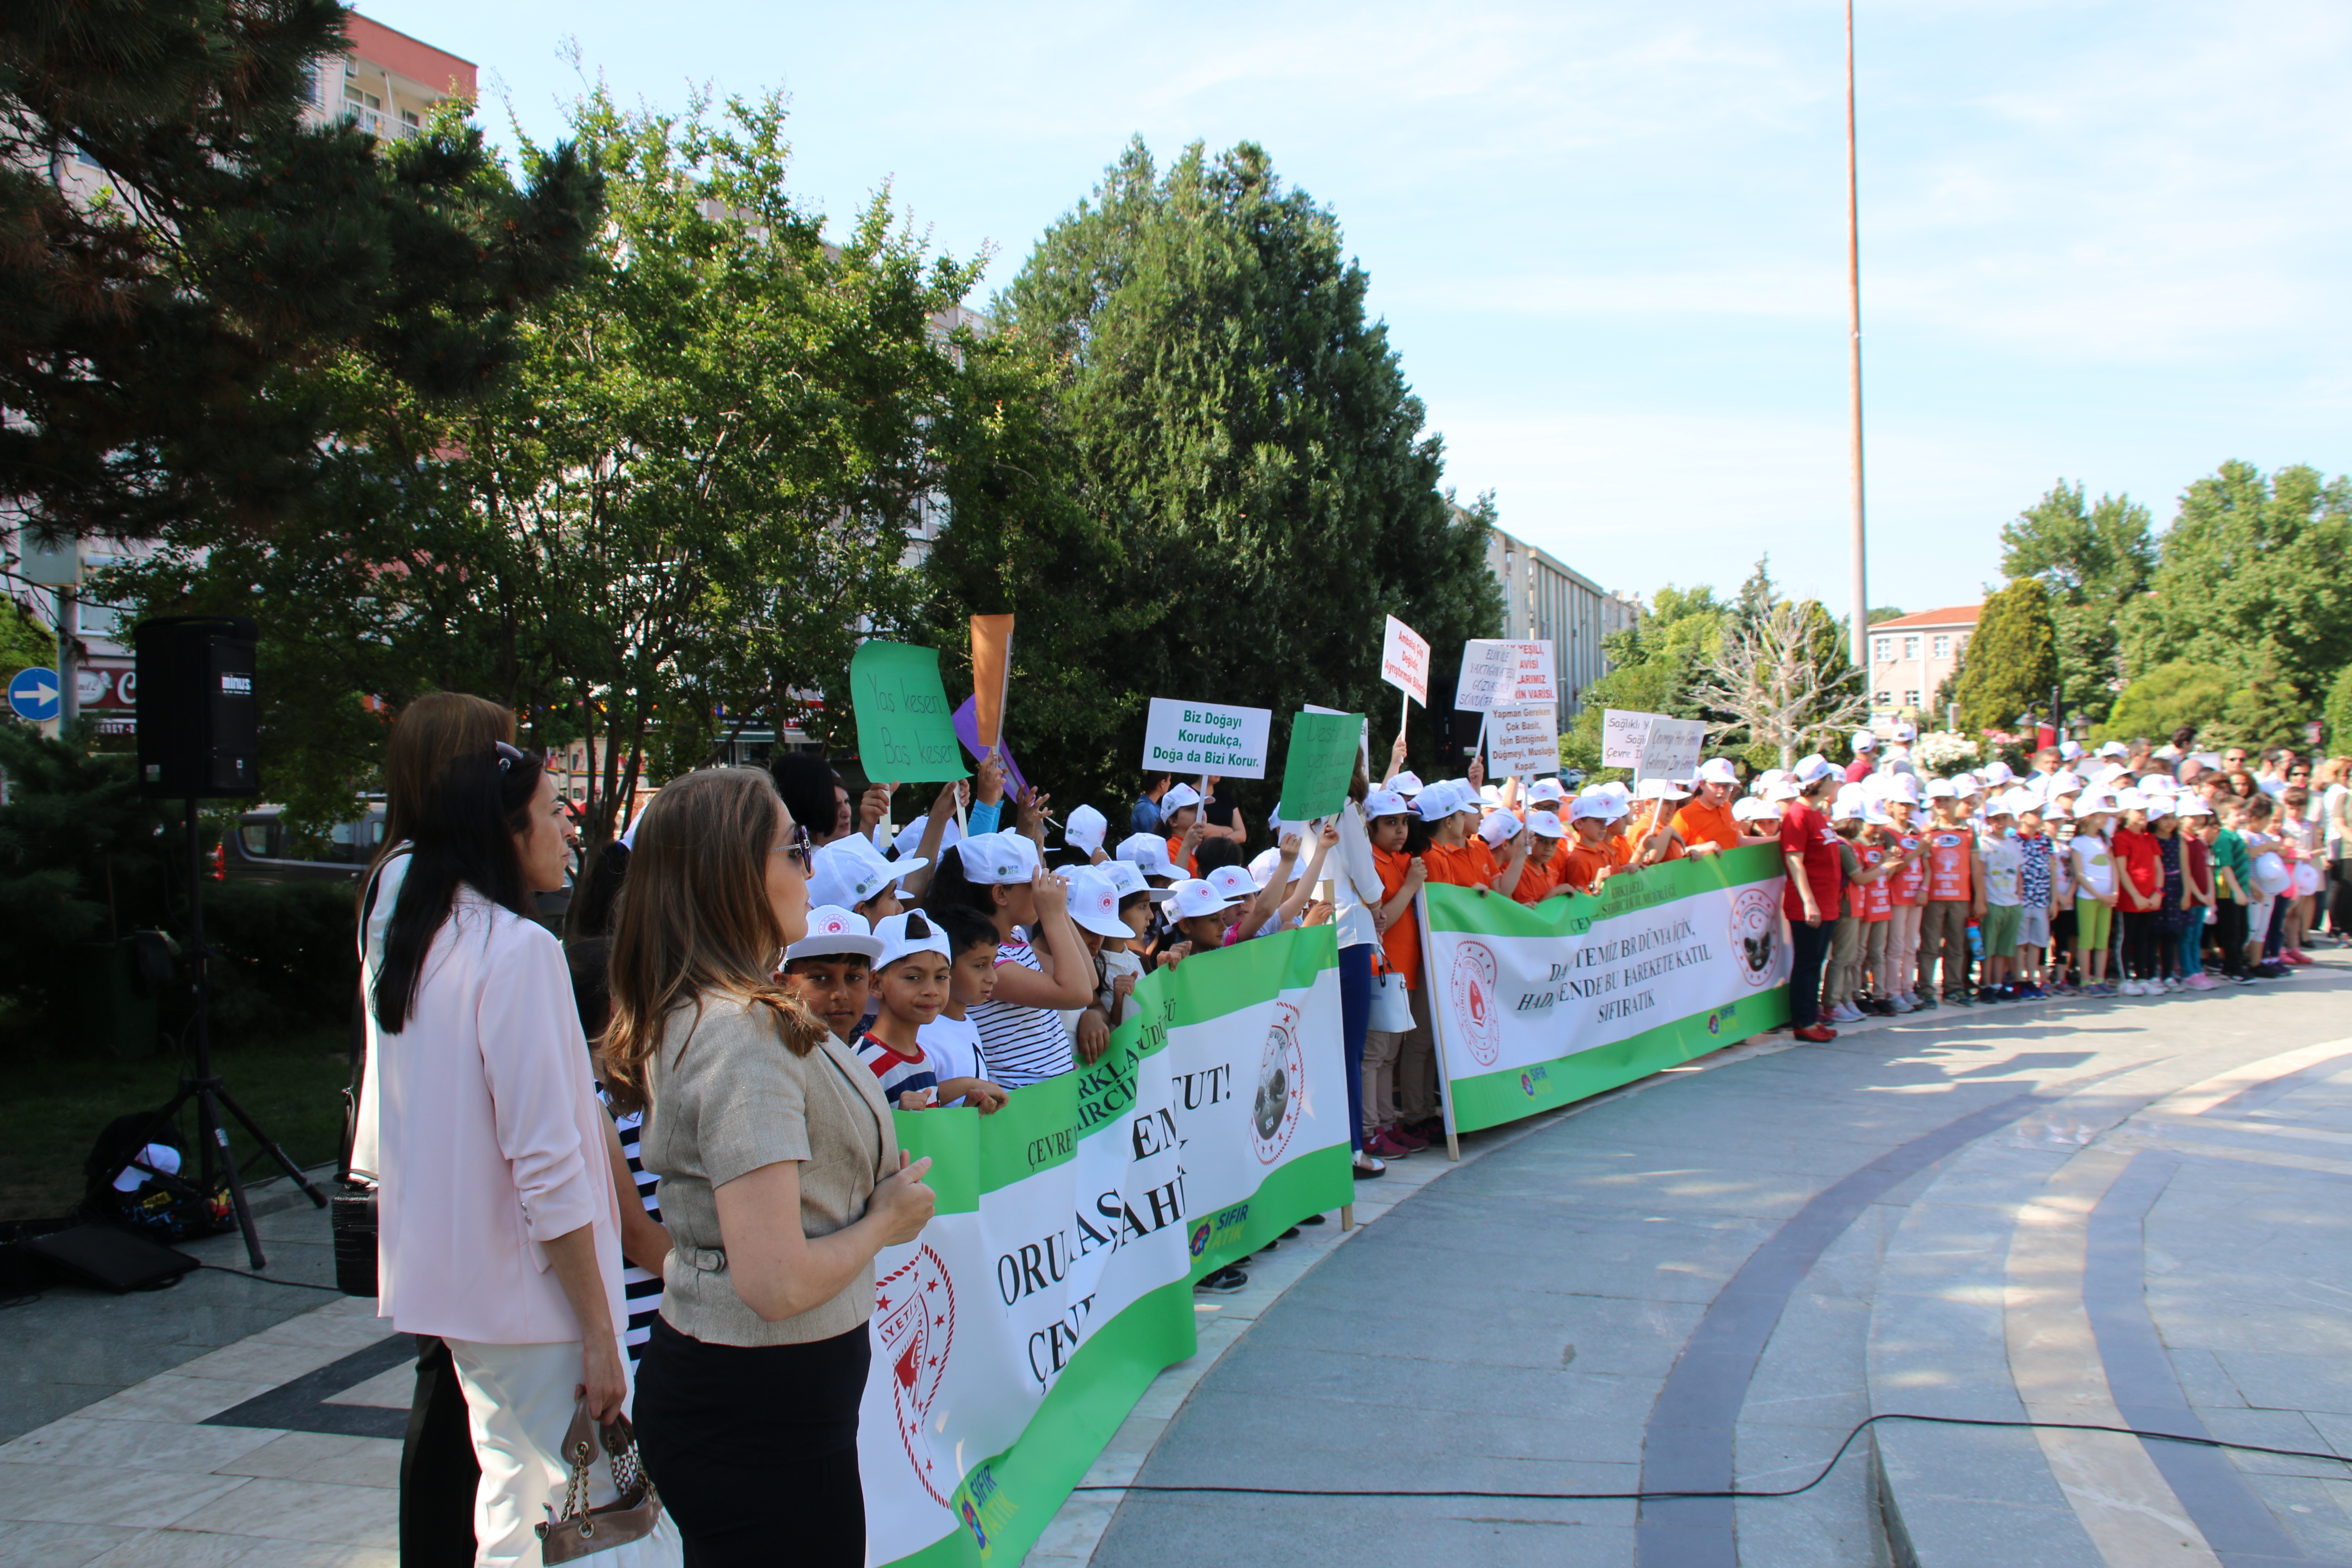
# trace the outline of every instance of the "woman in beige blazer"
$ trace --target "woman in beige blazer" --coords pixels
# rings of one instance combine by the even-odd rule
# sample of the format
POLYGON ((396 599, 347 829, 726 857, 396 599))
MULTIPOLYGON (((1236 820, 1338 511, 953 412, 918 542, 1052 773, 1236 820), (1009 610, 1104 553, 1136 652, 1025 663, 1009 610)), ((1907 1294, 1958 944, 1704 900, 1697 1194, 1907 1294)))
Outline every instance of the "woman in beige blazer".
POLYGON ((925 1160, 907 1163, 870 1069, 772 978, 783 949, 805 933, 810 835, 793 822, 765 772, 723 767, 667 784, 638 824, 612 942, 605 1082, 617 1100, 648 1106, 641 1159, 661 1176, 665 1224, 671 1235, 663 1304, 642 1360, 635 1417, 645 1460, 697 1568, 788 1561, 818 1568, 863 1568, 866 1533, 856 1447, 858 1409, 866 1380, 877 1251, 918 1237, 934 1210, 925 1160))

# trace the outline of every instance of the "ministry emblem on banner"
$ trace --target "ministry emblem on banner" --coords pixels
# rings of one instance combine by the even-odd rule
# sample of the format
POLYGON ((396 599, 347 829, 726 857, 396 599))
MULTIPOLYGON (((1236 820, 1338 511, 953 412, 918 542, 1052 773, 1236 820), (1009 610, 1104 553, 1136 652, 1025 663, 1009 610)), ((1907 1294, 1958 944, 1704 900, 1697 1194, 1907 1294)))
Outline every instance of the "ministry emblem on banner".
POLYGON ((942 1383, 951 1349, 955 1315, 953 1286, 945 1263, 931 1247, 921 1246, 913 1258, 877 1282, 873 1332, 881 1352, 878 1359, 889 1367, 895 1412, 903 1444, 916 1477, 933 1500, 945 1507, 959 1479, 950 1468, 942 1468, 931 1447, 929 1415, 942 1383))

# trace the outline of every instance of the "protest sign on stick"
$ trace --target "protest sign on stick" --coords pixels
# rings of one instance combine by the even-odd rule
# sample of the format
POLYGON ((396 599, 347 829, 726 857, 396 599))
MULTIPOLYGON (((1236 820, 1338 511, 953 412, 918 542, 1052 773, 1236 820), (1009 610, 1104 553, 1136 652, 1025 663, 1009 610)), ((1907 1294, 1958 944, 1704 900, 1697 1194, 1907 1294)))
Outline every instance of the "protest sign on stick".
POLYGON ((961 759, 958 739, 942 684, 937 650, 876 640, 862 643, 852 658, 850 676, 860 758, 870 778, 905 782, 943 782, 970 776, 961 759))
POLYGON ((1015 616, 1009 615, 971 616, 971 647, 973 669, 976 736, 982 752, 1000 744, 1003 713, 1009 686, 1010 646, 1015 616))
POLYGON ((1653 723, 1644 742, 1641 760, 1636 765, 1636 779, 1661 778, 1688 778, 1696 773, 1707 726, 1702 721, 1660 718, 1653 723))
POLYGON ((1548 639, 1507 644, 1515 656, 1511 700, 1519 703, 1549 703, 1556 706, 1559 700, 1553 643, 1548 639))
POLYGON ((1143 765, 1146 772, 1165 771, 1181 774, 1263 779, 1265 775, 1271 710, 1153 698, 1150 706, 1143 765))
POLYGON ((1411 700, 1419 700, 1426 709, 1430 648, 1426 640, 1393 616, 1386 617, 1381 663, 1381 680, 1399 688, 1406 696, 1400 718, 1409 717, 1411 700))
POLYGON ((1279 816, 1285 822, 1311 820, 1336 813, 1345 802, 1356 763, 1359 742, 1364 731, 1363 715, 1350 713, 1335 715, 1307 711, 1295 715, 1283 777, 1279 816))
POLYGON ((1603 766, 1634 768, 1639 766, 1652 723, 1664 716, 1643 711, 1605 709, 1603 721, 1601 761, 1603 766))
POLYGON ((1486 717, 1486 742, 1489 774, 1497 777, 1530 778, 1559 772, 1559 744, 1554 707, 1543 701, 1496 706, 1486 717))
POLYGON ((1517 661, 1514 645, 1496 639, 1472 639, 1465 642, 1454 706, 1457 710, 1486 712, 1514 699, 1517 661))

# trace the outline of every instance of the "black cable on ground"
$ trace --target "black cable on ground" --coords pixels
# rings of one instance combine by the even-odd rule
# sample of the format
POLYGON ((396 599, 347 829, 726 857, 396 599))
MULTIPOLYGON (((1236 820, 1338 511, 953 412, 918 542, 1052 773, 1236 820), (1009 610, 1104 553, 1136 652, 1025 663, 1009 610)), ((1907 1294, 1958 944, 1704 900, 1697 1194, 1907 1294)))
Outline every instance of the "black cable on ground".
POLYGON ((1114 1491, 1349 1498, 1454 1498, 1545 1501, 1783 1499, 1808 1492, 1826 1479, 1863 1432, 1879 1421, 1902 1421, 1982 1427, 2082 1431, 2169 1441, 2192 1446, 2352 1465, 2352 1458, 2337 1454, 2279 1448, 2206 1437, 2095 1424, 1942 1416, 1882 1412, 1854 1425, 1818 1474, 1801 1486, 1780 1490, 1680 1490, 1586 1492, 1390 1489, 1320 1489, 1209 1485, 1092 1484, 1073 1488, 1077 1492, 1114 1491))
POLYGON ((222 1266, 206 1263, 199 1265, 203 1270, 226 1273, 250 1279, 288 1287, 341 1293, 339 1286, 290 1280, 222 1266))

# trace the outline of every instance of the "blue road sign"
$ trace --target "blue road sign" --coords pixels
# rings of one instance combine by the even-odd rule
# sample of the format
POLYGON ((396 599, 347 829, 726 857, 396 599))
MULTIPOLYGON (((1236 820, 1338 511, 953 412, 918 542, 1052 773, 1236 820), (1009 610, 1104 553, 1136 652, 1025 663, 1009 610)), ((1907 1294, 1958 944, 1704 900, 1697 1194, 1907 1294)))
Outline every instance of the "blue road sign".
POLYGON ((59 689, 56 669, 43 667, 29 667, 17 672, 8 685, 8 701, 13 710, 22 719, 34 722, 56 721, 59 715, 59 689))

